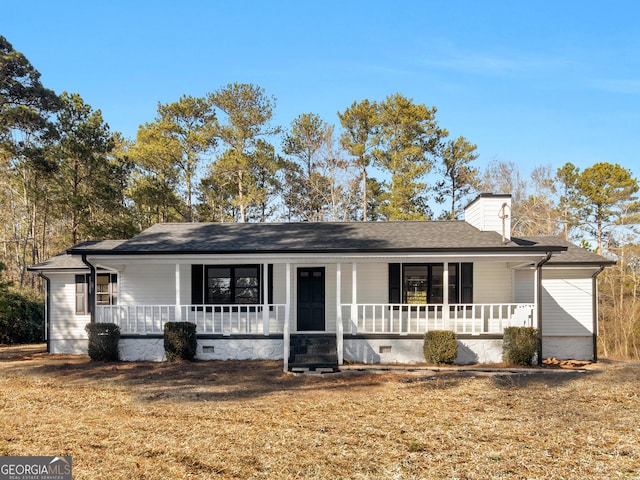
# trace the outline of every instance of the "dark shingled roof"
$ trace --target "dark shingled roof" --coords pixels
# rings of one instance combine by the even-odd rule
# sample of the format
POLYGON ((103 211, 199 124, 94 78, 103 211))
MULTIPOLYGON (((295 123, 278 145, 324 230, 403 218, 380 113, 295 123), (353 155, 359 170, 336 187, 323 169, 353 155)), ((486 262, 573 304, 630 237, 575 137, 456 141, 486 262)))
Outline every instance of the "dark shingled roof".
MULTIPOLYGON (((28 267, 29 270, 37 271, 58 270, 67 270, 86 269, 87 267, 83 262, 79 255, 73 255, 65 251, 38 264, 28 267)), ((71 248, 87 249, 89 248, 93 249, 109 251, 121 244, 125 240, 106 240, 102 241, 89 241, 78 244, 71 248)))
POLYGON ((552 236, 526 236, 528 237, 512 238, 512 242, 524 246, 535 245, 539 244, 560 246, 567 247, 567 251, 557 256, 552 257, 548 263, 551 265, 576 264, 611 265, 617 263, 613 260, 610 260, 600 255, 577 246, 570 242, 561 238, 552 236))
MULTIPOLYGON (((157 253, 175 253, 179 254, 198 253, 318 253, 433 251, 494 251, 505 252, 514 249, 525 252, 547 251, 548 246, 543 243, 518 246, 512 242, 503 245, 501 236, 495 232, 483 232, 463 221, 403 221, 399 222, 282 223, 167 223, 154 225, 133 238, 123 242, 111 249, 103 249, 101 245, 79 245, 69 250, 74 253, 148 254, 157 253)), ((555 251, 564 251, 566 247, 553 244, 550 248, 555 251)))
POLYGON ((513 238, 504 245, 500 234, 493 232, 483 232, 463 221, 404 221, 399 222, 307 223, 172 223, 157 224, 129 240, 114 240, 85 242, 77 245, 65 252, 29 268, 35 271, 67 269, 82 269, 86 267, 79 254, 168 254, 297 253, 418 252, 425 253, 452 252, 531 253, 552 251, 556 253, 548 263, 554 265, 610 265, 614 262, 557 237, 545 236, 513 238))

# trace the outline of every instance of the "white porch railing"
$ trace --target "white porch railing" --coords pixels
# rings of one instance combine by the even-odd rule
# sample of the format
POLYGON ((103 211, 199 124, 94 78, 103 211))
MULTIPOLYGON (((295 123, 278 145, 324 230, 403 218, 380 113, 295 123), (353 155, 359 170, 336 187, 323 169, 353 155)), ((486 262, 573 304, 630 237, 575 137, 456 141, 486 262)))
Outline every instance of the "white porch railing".
POLYGON ((208 334, 234 335, 243 334, 258 334, 265 335, 283 333, 285 310, 285 304, 269 304, 265 316, 264 305, 122 305, 98 306, 96 312, 96 323, 116 323, 120 328, 121 334, 135 334, 142 335, 163 333, 165 323, 173 321, 187 321, 195 324, 197 333, 208 334))
POLYGON ((165 323, 176 320, 175 311, 175 305, 111 305, 107 306, 97 306, 96 311, 96 323, 114 323, 119 326, 121 334, 162 334, 165 323))
MULTIPOLYGON (((344 334, 395 334, 400 335, 419 334, 436 329, 451 330, 461 334, 502 334, 506 326, 533 326, 534 304, 460 304, 445 306, 441 304, 422 305, 408 304, 341 304, 344 334)), ((96 321, 100 323, 114 323, 119 326, 122 334, 162 334, 166 321, 187 321, 195 324, 197 333, 228 335, 255 334, 259 335, 280 334, 284 333, 285 313, 285 304, 270 304, 265 315, 263 305, 127 305, 97 306, 96 321)))
POLYGON ((396 334, 400 335, 421 334, 431 330, 452 330, 459 334, 502 334, 505 327, 512 326, 533 326, 534 304, 464 304, 448 305, 448 308, 441 304, 422 305, 408 304, 341 304, 344 334, 396 334))
POLYGON ((285 304, 272 304, 267 307, 266 318, 263 305, 189 305, 180 307, 182 320, 197 324, 197 333, 204 333, 230 335, 235 334, 258 334, 283 333, 285 314, 285 304))

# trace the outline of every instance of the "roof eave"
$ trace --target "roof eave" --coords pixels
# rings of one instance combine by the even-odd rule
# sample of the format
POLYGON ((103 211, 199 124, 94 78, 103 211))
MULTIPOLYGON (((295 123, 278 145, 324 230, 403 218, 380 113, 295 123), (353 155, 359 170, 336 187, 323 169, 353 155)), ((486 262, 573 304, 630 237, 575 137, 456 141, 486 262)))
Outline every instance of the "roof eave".
POLYGON ((530 253, 532 254, 554 252, 560 253, 567 250, 567 246, 531 246, 527 247, 500 246, 496 247, 475 247, 414 248, 365 248, 349 249, 345 248, 329 249, 296 249, 242 250, 222 250, 224 251, 196 249, 191 250, 177 249, 133 250, 116 249, 107 250, 69 249, 68 253, 82 255, 200 255, 206 254, 211 255, 231 255, 282 254, 321 254, 396 253, 417 253, 430 254, 463 252, 464 253, 502 253, 506 255, 518 255, 530 253))
POLYGON ((590 267, 611 266, 615 265, 617 262, 612 260, 594 261, 583 261, 578 260, 574 261, 566 261, 562 262, 554 261, 550 261, 545 265, 550 267, 559 266, 557 267, 565 266, 586 266, 590 267))

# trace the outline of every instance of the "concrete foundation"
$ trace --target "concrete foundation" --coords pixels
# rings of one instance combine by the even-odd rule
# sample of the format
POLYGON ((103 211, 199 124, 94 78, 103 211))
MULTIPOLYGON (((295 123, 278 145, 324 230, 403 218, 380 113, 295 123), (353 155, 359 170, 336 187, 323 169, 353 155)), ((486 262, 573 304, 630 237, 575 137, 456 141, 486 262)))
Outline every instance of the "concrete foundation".
MULTIPOLYGON (((369 364, 384 363, 414 364, 424 362, 423 347, 423 340, 419 338, 354 338, 344 337, 344 360, 348 362, 369 364)), ((247 360, 252 359, 283 360, 284 342, 282 338, 222 338, 220 339, 199 339, 196 356, 200 360, 247 360)), ((488 338, 467 338, 458 340, 457 364, 492 363, 502 363, 502 339, 488 338)), ((593 360, 593 337, 543 337, 543 358, 586 360, 593 360)), ((122 361, 166 361, 163 337, 122 338, 119 345, 120 357, 122 361)), ((52 339, 50 344, 51 354, 87 354, 88 344, 87 339, 52 339)))
POLYGON ((84 338, 85 339, 50 339, 50 353, 55 354, 88 354, 88 339, 84 338))
MULTIPOLYGON (((381 363, 402 363, 406 364, 421 363, 425 361, 423 351, 424 339, 400 339, 396 338, 382 339, 344 339, 344 359, 349 362, 370 364, 381 363)), ((458 343, 458 352, 456 364, 489 363, 498 363, 502 361, 502 339, 460 339, 458 343)))
POLYGON ((577 360, 583 360, 588 361, 593 360, 593 336, 567 337, 543 337, 542 348, 542 355, 543 359, 548 358, 556 358, 562 360, 572 359, 577 360))
POLYGON ((255 359, 270 360, 283 360, 284 344, 282 339, 236 339, 230 338, 228 339, 208 339, 198 340, 198 345, 196 358, 202 360, 251 360, 255 359))
MULTIPOLYGON (((237 339, 230 338, 226 339, 198 339, 196 354, 196 360, 246 360, 253 359, 278 360, 283 358, 283 339, 237 339)), ((166 361, 163 338, 126 338, 120 340, 119 348, 121 361, 166 361)))
POLYGON ((164 348, 164 338, 126 338, 119 341, 119 349, 120 359, 124 361, 165 361, 166 359, 164 348))

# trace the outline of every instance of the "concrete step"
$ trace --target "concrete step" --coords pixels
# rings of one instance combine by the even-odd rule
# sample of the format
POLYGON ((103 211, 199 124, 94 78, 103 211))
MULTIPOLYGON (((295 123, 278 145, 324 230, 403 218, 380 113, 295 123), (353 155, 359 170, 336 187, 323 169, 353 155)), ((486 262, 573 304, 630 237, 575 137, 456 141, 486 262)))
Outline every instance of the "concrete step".
POLYGON ((337 343, 335 335, 329 334, 323 335, 311 334, 307 335, 303 334, 295 334, 291 336, 289 362, 289 368, 291 372, 295 368, 307 369, 314 372, 324 368, 330 371, 337 371, 338 358, 337 353, 337 343))
POLYGON ((296 373, 310 375, 319 375, 331 373, 339 372, 339 368, 336 366, 322 366, 314 367, 290 366, 289 371, 296 373))
POLYGON ((308 355, 299 355, 294 355, 293 363, 298 364, 318 364, 331 363, 329 364, 337 363, 338 360, 337 355, 322 354, 308 355))

